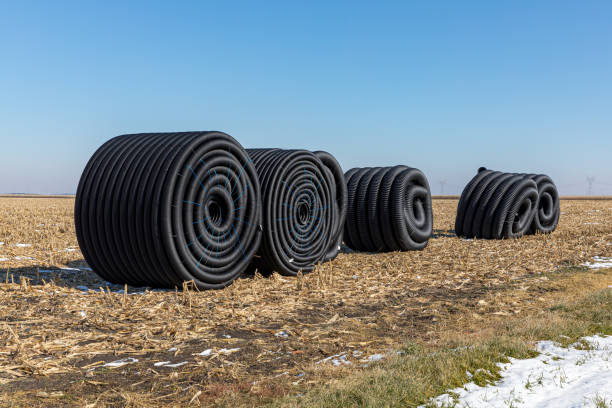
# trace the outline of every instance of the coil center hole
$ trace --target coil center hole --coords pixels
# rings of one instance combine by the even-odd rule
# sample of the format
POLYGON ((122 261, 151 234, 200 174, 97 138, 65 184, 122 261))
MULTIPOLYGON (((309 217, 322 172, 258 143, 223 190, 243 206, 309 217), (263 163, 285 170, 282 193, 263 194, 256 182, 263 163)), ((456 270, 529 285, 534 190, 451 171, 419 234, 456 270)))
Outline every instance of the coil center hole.
POLYGON ((297 219, 299 224, 302 225, 306 225, 309 219, 310 214, 310 210, 308 204, 304 202, 300 202, 297 206, 297 219))
POLYGON ((515 221, 515 223, 517 227, 521 227, 523 226, 526 219, 529 215, 529 212, 531 207, 529 202, 528 201, 524 201, 520 206, 515 221))
POLYGON ((553 206, 551 197, 548 195, 544 195, 544 193, 541 197, 540 201, 539 208, 543 213, 543 214, 547 216, 551 214, 552 212, 552 208, 553 206))
POLYGON ((211 200, 208 205, 207 208, 209 215, 211 223, 217 226, 221 226, 224 216, 222 208, 216 200, 211 200))

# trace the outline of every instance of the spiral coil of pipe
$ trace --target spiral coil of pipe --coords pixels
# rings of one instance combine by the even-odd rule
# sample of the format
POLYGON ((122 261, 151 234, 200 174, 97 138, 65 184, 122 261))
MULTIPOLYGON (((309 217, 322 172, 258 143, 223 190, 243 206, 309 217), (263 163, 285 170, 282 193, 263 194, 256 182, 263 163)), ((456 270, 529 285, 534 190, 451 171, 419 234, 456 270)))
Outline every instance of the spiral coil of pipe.
POLYGON ((455 232, 458 236, 470 238, 500 239, 505 238, 517 238, 527 234, 533 234, 537 232, 548 233, 554 231, 558 223, 560 213, 558 192, 552 180, 546 175, 507 173, 480 168, 477 174, 465 187, 459 201, 455 225, 455 232))
POLYGON ((221 288, 228 285, 246 269, 260 243, 261 198, 257 173, 247 153, 235 139, 221 132, 182 132, 178 133, 151 133, 124 135, 111 139, 97 150, 88 163, 80 179, 75 204, 75 224, 78 241, 85 258, 96 273, 108 281, 136 286, 170 287, 179 286, 186 281, 193 281, 199 288, 210 289, 221 288))

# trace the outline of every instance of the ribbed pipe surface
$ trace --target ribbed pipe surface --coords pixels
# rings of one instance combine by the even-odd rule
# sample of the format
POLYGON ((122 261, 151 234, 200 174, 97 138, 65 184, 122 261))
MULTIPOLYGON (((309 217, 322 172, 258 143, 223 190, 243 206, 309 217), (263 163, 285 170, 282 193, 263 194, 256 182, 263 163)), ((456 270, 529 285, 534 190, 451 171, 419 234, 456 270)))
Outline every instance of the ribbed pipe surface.
POLYGON ((346 172, 345 177, 347 185, 348 204, 344 232, 344 243, 352 249, 369 252, 419 250, 425 248, 433 230, 433 220, 430 189, 426 177, 420 170, 404 166, 392 167, 354 168, 346 172))
POLYGON ((94 271, 103 278, 114 283, 125 283, 135 286, 174 287, 192 279, 199 288, 212 289, 224 287, 235 279, 246 269, 260 243, 261 201, 258 177, 247 153, 235 139, 221 132, 184 132, 180 133, 153 133, 122 135, 111 139, 96 151, 88 163, 80 179, 75 204, 75 224, 78 241, 85 258, 94 271))
POLYGON ((316 264, 336 257, 341 236, 346 198, 345 187, 336 181, 342 173, 339 165, 329 153, 300 150, 260 149, 246 149, 252 159, 258 174, 262 190, 263 214, 262 220, 263 230, 262 244, 253 264, 254 268, 266 273, 275 271, 285 275, 295 275, 299 272, 306 273, 311 272, 316 264))
POLYGON ((500 239, 505 238, 515 238, 538 232, 551 232, 556 228, 559 218, 559 198, 557 190, 551 179, 545 175, 506 173, 480 168, 477 174, 467 185, 463 191, 459 201, 455 225, 455 231, 458 236, 470 238, 500 239))

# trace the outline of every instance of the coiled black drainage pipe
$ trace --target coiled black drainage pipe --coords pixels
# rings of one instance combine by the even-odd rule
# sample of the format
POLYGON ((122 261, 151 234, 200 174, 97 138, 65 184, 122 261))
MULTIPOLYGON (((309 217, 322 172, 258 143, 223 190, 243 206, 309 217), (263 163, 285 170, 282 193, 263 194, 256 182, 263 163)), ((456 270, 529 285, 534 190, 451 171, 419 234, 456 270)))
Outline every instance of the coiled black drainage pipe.
POLYGON ((455 231, 458 236, 490 239, 515 238, 538 231, 543 232, 551 232, 556 228, 559 218, 559 198, 557 190, 551 179, 544 175, 506 173, 489 170, 483 167, 479 169, 477 174, 468 184, 463 191, 459 202, 455 224, 455 231))
POLYGON ((352 249, 372 252, 406 250, 419 250, 425 248, 433 230, 433 220, 430 189, 426 177, 420 170, 404 166, 393 167, 355 168, 345 173, 348 192, 348 203, 344 234, 344 243, 352 249))
POLYGON ((243 273, 260 244, 261 201, 258 177, 249 156, 237 141, 228 135, 220 132, 186 132, 181 133, 153 133, 124 135, 113 138, 98 149, 88 163, 80 179, 75 204, 75 224, 78 241, 85 258, 95 272, 103 278, 114 283, 125 283, 136 286, 174 287, 192 279, 199 288, 208 289, 223 288, 243 273))
POLYGON ((330 171, 335 185, 335 191, 334 210, 335 214, 333 218, 334 224, 330 246, 323 261, 329 261, 334 259, 338 254, 341 248, 343 237, 344 224, 346 216, 347 206, 347 189, 342 168, 333 155, 324 151, 315 151, 314 153, 330 171))
POLYGON ((534 219, 531 226, 530 233, 537 233, 535 232, 548 233, 553 232, 556 228, 558 224, 560 215, 560 206, 558 190, 551 178, 545 175, 527 175, 537 183, 539 197, 537 210, 535 214, 534 219))
POLYGON ((315 265, 335 257, 344 217, 345 191, 336 181, 341 173, 339 166, 329 153, 301 150, 261 149, 246 149, 257 170, 262 190, 263 211, 263 236, 261 246, 252 267, 264 273, 278 272, 284 275, 295 275, 312 271, 315 265))

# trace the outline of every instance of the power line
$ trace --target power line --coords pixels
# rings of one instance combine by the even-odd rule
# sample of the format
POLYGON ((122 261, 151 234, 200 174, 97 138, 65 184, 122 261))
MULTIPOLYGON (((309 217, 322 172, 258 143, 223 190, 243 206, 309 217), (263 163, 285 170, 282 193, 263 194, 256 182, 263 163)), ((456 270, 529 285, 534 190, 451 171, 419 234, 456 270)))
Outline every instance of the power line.
POLYGON ((592 190, 593 184, 595 180, 595 177, 590 176, 592 177, 587 176, 586 181, 587 179, 588 186, 588 190, 587 195, 592 195, 592 190))
POLYGON ((443 180, 439 182, 440 184, 440 194, 444 194, 444 188, 447 183, 447 181, 445 180, 443 180))

